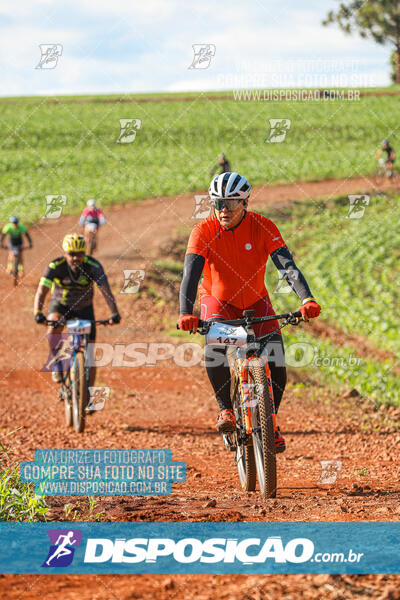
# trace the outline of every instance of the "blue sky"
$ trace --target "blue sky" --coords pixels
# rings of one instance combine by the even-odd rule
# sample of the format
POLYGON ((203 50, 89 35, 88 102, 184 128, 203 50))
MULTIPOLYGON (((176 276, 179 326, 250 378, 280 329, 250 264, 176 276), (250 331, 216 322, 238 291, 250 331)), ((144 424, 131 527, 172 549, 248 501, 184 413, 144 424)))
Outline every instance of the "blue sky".
POLYGON ((2 0, 0 7, 0 96, 103 93, 212 90, 260 87, 337 86, 339 82, 344 86, 387 85, 389 81, 388 61, 390 49, 362 39, 357 35, 345 36, 335 25, 324 29, 320 23, 328 10, 337 6, 337 0, 309 0, 305 3, 294 0, 201 0, 195 1, 167 0, 70 0, 65 3, 52 0, 2 0), (63 53, 55 69, 35 69, 40 57, 39 44, 63 44, 63 53), (192 44, 213 43, 217 49, 208 69, 189 69, 193 56, 192 44))

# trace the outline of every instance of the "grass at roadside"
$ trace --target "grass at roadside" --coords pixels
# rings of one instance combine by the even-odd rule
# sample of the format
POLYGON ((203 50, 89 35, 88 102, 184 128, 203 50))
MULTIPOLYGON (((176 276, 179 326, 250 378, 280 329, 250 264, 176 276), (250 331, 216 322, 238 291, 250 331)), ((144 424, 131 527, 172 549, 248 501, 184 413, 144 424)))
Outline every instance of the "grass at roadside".
POLYGON ((36 495, 34 489, 34 485, 30 483, 23 483, 20 478, 19 471, 20 467, 19 463, 12 461, 6 448, 0 442, 0 521, 25 522, 41 521, 46 520, 46 514, 49 509, 45 498, 36 495))
POLYGON ((284 330, 284 336, 286 363, 289 368, 298 369, 305 375, 317 380, 321 384, 339 392, 356 389, 360 395, 373 400, 375 405, 388 404, 395 406, 400 405, 399 398, 400 377, 392 373, 394 365, 389 361, 381 362, 359 357, 357 353, 357 348, 351 347, 339 347, 326 339, 317 338, 307 333, 306 325, 302 324, 295 330, 289 327, 284 330))
MULTIPOLYGON (((372 342, 378 349, 386 349, 399 357, 398 326, 400 315, 397 287, 393 283, 397 280, 400 245, 396 232, 399 197, 378 195, 370 197, 368 205, 360 204, 364 211, 359 218, 349 218, 349 198, 340 196, 325 202, 319 201, 297 203, 283 210, 265 213, 278 225, 299 266, 310 285, 312 292, 322 306, 321 319, 350 334, 359 334, 372 342)), ((296 330, 288 327, 285 331, 286 345, 305 344, 304 348, 312 358, 305 370, 325 384, 335 385, 339 388, 356 388, 360 394, 374 399, 376 403, 399 404, 400 378, 392 373, 396 361, 359 358, 359 364, 353 362, 358 358, 357 347, 338 347, 328 340, 308 335, 304 324, 296 330)), ((290 293, 282 293, 282 288, 278 286, 279 275, 273 264, 268 263, 266 279, 272 303, 276 311, 296 310, 299 304, 297 296, 287 288, 290 293)), ((292 351, 296 348, 301 359, 300 346, 294 345, 292 351)))
MULTIPOLYGON (((400 310, 396 283, 399 272, 400 243, 397 234, 397 215, 400 196, 371 196, 362 218, 347 218, 350 203, 347 197, 333 199, 327 202, 297 203, 284 213, 273 215, 269 214, 281 229, 284 238, 294 254, 298 265, 305 275, 313 293, 322 306, 321 318, 348 333, 357 333, 369 339, 379 348, 388 350, 400 356, 398 337, 400 310)), ((273 265, 268 264, 267 280, 272 302, 277 310, 295 309, 299 301, 294 294, 274 293, 278 282, 278 273, 273 265)))

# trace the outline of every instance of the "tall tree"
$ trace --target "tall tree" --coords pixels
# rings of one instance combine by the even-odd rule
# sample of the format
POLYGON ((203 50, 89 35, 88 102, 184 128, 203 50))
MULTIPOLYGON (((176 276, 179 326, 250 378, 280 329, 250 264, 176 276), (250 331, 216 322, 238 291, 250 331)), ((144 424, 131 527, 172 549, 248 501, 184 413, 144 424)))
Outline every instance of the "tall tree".
POLYGON ((337 11, 330 10, 322 24, 325 26, 336 22, 345 33, 350 34, 357 30, 362 38, 371 38, 379 44, 391 43, 394 47, 395 65, 395 82, 400 85, 400 0, 354 0, 349 2, 341 2, 337 11))

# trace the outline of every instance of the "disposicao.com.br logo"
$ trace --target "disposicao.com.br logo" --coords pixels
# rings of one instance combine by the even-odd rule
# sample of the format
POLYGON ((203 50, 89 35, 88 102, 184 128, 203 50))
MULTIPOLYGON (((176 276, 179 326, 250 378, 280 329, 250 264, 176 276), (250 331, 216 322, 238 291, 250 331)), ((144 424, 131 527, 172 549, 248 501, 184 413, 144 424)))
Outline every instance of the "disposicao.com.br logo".
POLYGON ((322 563, 359 563, 363 554, 349 549, 344 552, 316 552, 314 542, 307 537, 296 537, 286 540, 279 535, 264 537, 198 537, 190 536, 182 538, 160 537, 131 537, 126 536, 106 537, 88 537, 85 546, 82 540, 82 531, 74 529, 53 529, 46 531, 50 541, 50 546, 47 557, 41 566, 61 568, 70 566, 74 558, 75 549, 82 544, 82 549, 74 563, 74 567, 78 567, 78 561, 91 569, 97 568, 96 572, 113 572, 114 567, 129 569, 129 565, 153 565, 150 569, 165 569, 169 572, 179 572, 179 565, 193 565, 192 572, 204 572, 204 568, 213 570, 212 565, 223 564, 235 571, 244 565, 269 565, 268 569, 273 565, 287 565, 287 569, 306 563, 317 563, 316 568, 322 563))

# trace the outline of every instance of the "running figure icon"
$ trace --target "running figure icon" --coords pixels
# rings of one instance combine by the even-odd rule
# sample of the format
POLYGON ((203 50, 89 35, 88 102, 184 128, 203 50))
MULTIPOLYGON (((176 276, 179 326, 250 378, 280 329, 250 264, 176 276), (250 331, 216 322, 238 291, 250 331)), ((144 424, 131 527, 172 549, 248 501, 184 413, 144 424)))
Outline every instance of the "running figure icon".
POLYGON ((47 533, 50 543, 50 547, 45 562, 40 566, 47 568, 53 568, 68 567, 73 562, 75 551, 81 545, 82 537, 82 532, 78 529, 48 529, 47 533))
POLYGON ((73 531, 69 531, 68 534, 59 536, 56 542, 57 548, 50 558, 46 562, 47 565, 50 566, 50 562, 55 558, 60 558, 67 555, 72 554, 72 550, 66 546, 75 544, 77 540, 73 539, 74 533, 73 531))

